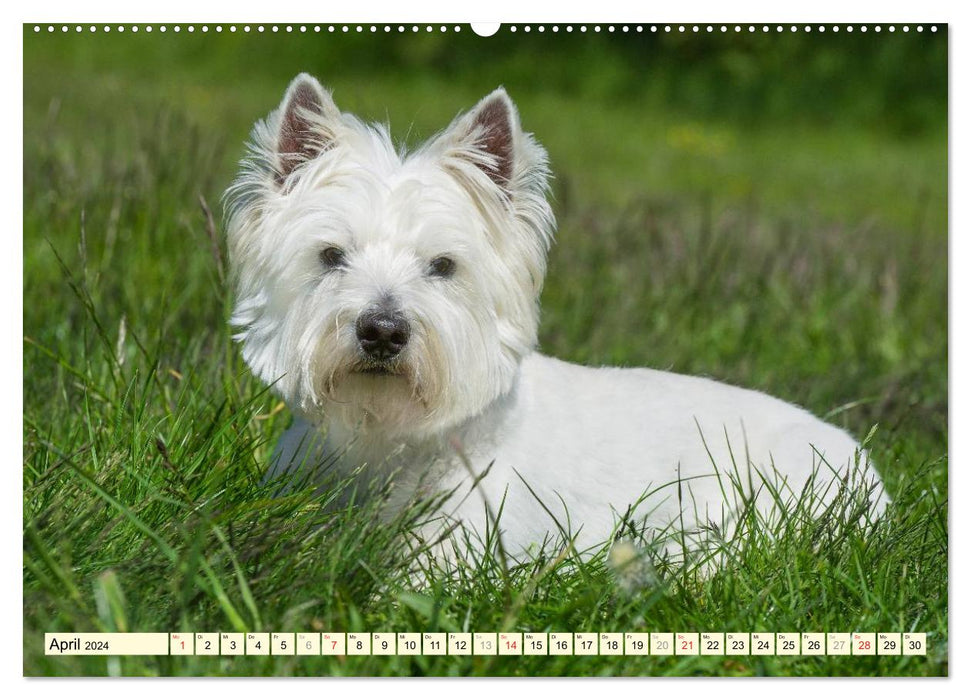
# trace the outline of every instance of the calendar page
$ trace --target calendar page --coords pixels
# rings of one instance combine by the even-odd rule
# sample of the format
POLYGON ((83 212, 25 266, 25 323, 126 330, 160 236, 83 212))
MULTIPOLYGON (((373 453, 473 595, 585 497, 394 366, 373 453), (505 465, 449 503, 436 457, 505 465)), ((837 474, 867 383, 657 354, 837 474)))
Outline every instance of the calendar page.
POLYGON ((944 23, 256 23, 24 23, 23 28, 23 674, 27 676, 947 676, 948 672, 948 25, 944 23))

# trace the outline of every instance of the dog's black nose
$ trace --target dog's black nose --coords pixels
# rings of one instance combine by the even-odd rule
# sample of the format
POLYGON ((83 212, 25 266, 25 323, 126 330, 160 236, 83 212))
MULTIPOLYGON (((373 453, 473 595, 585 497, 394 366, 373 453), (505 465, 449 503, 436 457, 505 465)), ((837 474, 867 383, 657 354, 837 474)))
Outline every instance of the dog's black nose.
POLYGON ((410 328, 406 319, 400 314, 381 309, 364 311, 358 318, 356 325, 356 332, 360 347, 369 358, 382 361, 390 360, 399 354, 406 345, 410 336, 410 328))

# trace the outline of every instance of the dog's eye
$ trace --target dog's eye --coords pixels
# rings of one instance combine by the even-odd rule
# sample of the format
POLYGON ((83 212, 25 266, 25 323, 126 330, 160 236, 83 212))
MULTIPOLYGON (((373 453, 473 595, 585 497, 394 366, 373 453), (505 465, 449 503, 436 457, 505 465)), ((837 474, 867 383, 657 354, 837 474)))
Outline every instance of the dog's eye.
POLYGON ((445 256, 434 259, 431 263, 429 269, 429 275, 442 278, 449 278, 454 274, 455 268, 455 262, 451 259, 445 256))
POLYGON ((328 268, 339 268, 344 266, 345 262, 345 254, 341 249, 334 247, 327 247, 320 252, 319 257, 323 265, 328 268))

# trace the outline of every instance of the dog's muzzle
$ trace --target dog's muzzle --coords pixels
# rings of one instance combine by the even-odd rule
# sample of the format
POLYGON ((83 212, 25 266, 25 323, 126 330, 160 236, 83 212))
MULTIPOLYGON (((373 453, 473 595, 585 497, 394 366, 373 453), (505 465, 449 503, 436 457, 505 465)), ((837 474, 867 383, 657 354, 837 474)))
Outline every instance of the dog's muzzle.
POLYGON ((356 322, 356 333, 360 349, 368 360, 381 363, 385 363, 397 357, 407 345, 410 335, 410 326, 402 314, 382 308, 368 309, 361 313, 356 322))

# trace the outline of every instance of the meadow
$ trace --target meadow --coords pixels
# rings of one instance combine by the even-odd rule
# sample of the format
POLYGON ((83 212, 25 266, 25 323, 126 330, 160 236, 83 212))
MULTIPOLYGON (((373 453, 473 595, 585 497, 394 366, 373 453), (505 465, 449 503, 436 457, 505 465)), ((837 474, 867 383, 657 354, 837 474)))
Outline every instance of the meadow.
POLYGON ((585 37, 422 33, 396 38, 351 35, 36 33, 24 29, 23 569, 25 675, 947 675, 948 669, 948 277, 946 36, 585 37), (501 83, 517 103, 524 124, 550 152, 558 231, 542 295, 541 351, 590 365, 647 366, 712 377, 796 402, 864 440, 894 502, 864 533, 858 494, 847 493, 826 513, 795 511, 779 522, 755 522, 721 552, 725 562, 714 574, 641 552, 654 573, 635 585, 603 555, 580 559, 568 552, 509 568, 488 555, 418 591, 409 583, 410 556, 400 544, 416 512, 381 526, 367 505, 328 510, 310 487, 281 496, 261 481, 270 450, 291 419, 287 408, 246 370, 227 321, 232 302, 220 203, 253 122, 276 106, 288 81, 301 70, 317 74, 342 109, 389 124, 397 139, 416 145, 501 83), (467 631, 926 631, 929 654, 915 657, 199 657, 51 658, 42 653, 44 631, 467 631))

